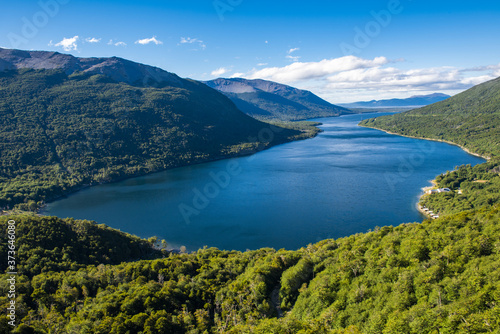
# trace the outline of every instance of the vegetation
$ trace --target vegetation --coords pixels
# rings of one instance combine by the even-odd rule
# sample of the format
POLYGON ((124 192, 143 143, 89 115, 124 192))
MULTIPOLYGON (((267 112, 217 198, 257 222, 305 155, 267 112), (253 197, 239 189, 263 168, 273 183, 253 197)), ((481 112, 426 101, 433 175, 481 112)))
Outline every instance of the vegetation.
MULTIPOLYGON (((0 217, 0 251, 3 268, 7 268, 8 220, 16 220, 16 328, 9 326, 7 317, 0 317, 0 333, 104 333, 108 334, 217 333, 378 333, 500 333, 500 175, 498 117, 499 80, 494 80, 439 104, 402 114, 362 123, 402 134, 454 141, 476 152, 493 157, 488 163, 474 167, 462 166, 437 178, 438 187, 449 187, 454 192, 429 196, 421 201, 443 215, 437 220, 377 228, 372 232, 322 242, 294 251, 269 249, 241 252, 203 248, 193 253, 167 253, 156 239, 144 240, 92 222, 31 215, 12 215, 0 217)), ((1 205, 21 203, 28 206, 83 186, 179 165, 250 152, 298 136, 310 136, 305 124, 282 124, 285 128, 249 120, 222 96, 187 80, 184 87, 142 88, 112 81, 104 76, 68 75, 60 71, 19 70, 0 74, 1 159, 1 205), (271 132, 274 140, 262 143, 258 138, 263 128, 271 132)), ((6 269, 0 276, 0 307, 4 313, 10 304, 8 274, 6 269)))
POLYGON ((484 156, 495 157, 500 156, 500 78, 481 84, 451 98, 422 108, 399 114, 381 117, 364 121, 360 125, 384 130, 403 135, 431 139, 448 141, 459 145, 473 152, 484 156))
POLYGON ((76 73, 68 75, 61 70, 22 70, 0 72, 0 208, 11 208, 16 206, 25 210, 34 210, 45 202, 89 185, 112 181, 162 170, 169 168, 233 156, 249 154, 273 145, 308 137, 310 133, 273 127, 244 115, 223 95, 201 83, 180 79, 179 87, 142 87, 114 81, 107 76, 76 73), (261 135, 263 131, 272 131, 273 136, 261 135))
POLYGON ((319 122, 309 121, 282 121, 270 120, 269 123, 273 125, 278 127, 285 128, 302 132, 304 136, 311 137, 315 136, 322 131, 317 127, 323 124, 319 122))
MULTIPOLYGON (((192 254, 172 254, 164 258, 117 264, 111 264, 127 257, 141 256, 131 249, 142 244, 138 240, 90 223, 46 217, 41 218, 12 216, 18 223, 20 263, 27 264, 19 268, 17 310, 21 325, 17 327, 18 332, 53 333, 401 333, 484 333, 500 331, 500 224, 500 208, 496 206, 448 216, 437 221, 381 228, 376 231, 335 240, 326 240, 296 251, 265 249, 243 252, 202 249, 192 254), (85 239, 67 241, 74 247, 82 247, 87 253, 79 257, 80 250, 49 242, 64 235, 73 236, 83 225, 94 231, 85 239), (33 271, 28 262, 55 253, 67 258, 73 267, 68 272, 66 264, 41 263, 42 269, 33 271), (104 233, 112 234, 113 238, 98 239, 104 233), (116 257, 128 247, 128 256, 116 257), (108 244, 102 247, 99 243, 105 240, 108 244), (38 250, 31 250, 35 242, 38 250)), ((0 305, 7 307, 6 277, 0 277, 0 305)), ((3 316, 0 327, 5 333, 9 326, 3 316)), ((1 222, 2 231, 6 231, 6 217, 1 222)))
POLYGON ((209 86, 220 91, 232 100, 239 109, 245 113, 259 120, 272 121, 295 121, 316 118, 338 116, 344 114, 352 114, 350 110, 330 103, 322 99, 311 92, 270 81, 262 80, 249 80, 241 78, 236 78, 226 79, 221 78, 205 82, 209 86))
MULTIPOLYGON (((88 265, 111 264, 119 264, 126 261, 133 261, 141 259, 151 259, 161 257, 167 253, 161 250, 162 244, 155 237, 147 241, 94 222, 70 219, 61 219, 54 217, 39 217, 34 215, 0 216, 0 223, 2 227, 0 231, 0 254, 7 254, 8 250, 7 235, 7 220, 12 219, 16 220, 17 270, 24 275, 30 278, 41 273, 54 271, 77 270, 88 265)), ((7 256, 2 256, 0 260, 1 268, 7 268, 7 256)))
POLYGON ((436 178, 437 188, 448 188, 452 190, 451 192, 426 195, 421 198, 420 204, 430 209, 439 215, 458 213, 463 211, 485 207, 489 207, 500 203, 500 161, 493 161, 473 167, 469 165, 459 167, 454 171, 443 174, 436 178))

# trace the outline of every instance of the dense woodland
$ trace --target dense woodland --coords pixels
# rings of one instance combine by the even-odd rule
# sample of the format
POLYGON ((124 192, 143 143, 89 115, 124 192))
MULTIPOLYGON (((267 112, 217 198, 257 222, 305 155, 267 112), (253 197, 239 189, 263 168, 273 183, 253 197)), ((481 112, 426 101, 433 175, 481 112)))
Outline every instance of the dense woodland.
POLYGON ((293 130, 285 129, 260 122, 240 112, 228 98, 199 82, 182 80, 182 87, 142 87, 114 81, 106 76, 75 73, 69 76, 61 70, 22 70, 0 72, 0 208, 11 208, 16 206, 25 210, 34 210, 47 201, 89 185, 112 181, 180 166, 233 156, 249 154, 276 144, 315 135, 305 129, 293 130))
POLYGON ((496 160, 473 167, 469 166, 460 166, 456 170, 439 175, 436 179, 437 188, 448 188, 452 190, 451 192, 426 195, 423 196, 420 204, 431 209, 434 212, 440 215, 446 214, 457 213, 468 210, 492 206, 500 203, 500 161, 496 160))
MULTIPOLYGON (((441 220, 379 228, 372 232, 334 240, 326 240, 296 251, 265 249, 243 252, 203 249, 191 254, 170 254, 166 256, 134 238, 90 223, 46 217, 12 216, 18 223, 20 270, 18 281, 17 310, 21 325, 16 328, 17 333, 286 333, 486 333, 500 331, 500 210, 498 206, 451 215, 441 220), (157 259, 115 264, 119 261, 156 255, 157 259), (51 242, 66 237, 68 244, 51 242), (66 261, 57 262, 58 255, 66 261), (78 237, 82 230, 90 231, 78 237)), ((0 278, 0 303, 5 309, 7 283, 5 275, 0 278)), ((2 218, 1 244, 6 244, 6 218, 2 218)), ((2 316, 0 326, 4 334, 9 329, 6 318, 2 316)))

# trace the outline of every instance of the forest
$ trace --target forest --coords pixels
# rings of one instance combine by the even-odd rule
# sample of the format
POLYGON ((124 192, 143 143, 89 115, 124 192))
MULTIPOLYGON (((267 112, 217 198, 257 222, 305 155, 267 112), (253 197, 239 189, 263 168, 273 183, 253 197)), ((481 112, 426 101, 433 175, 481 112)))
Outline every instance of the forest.
MULTIPOLYGON (((23 215, 9 217, 17 222, 19 230, 19 267, 17 307, 20 324, 13 333, 281 333, 487 333, 500 331, 500 225, 500 209, 498 205, 447 216, 441 220, 378 228, 374 231, 334 240, 325 240, 294 251, 268 249, 240 252, 204 248, 189 254, 164 252, 157 240, 145 241, 89 222, 23 215)), ((6 309, 6 275, 0 278, 0 304, 6 309)), ((6 217, 2 217, 0 243, 6 245, 6 217)), ((1 317, 0 332, 9 333, 6 317, 1 317)))
POLYGON ((228 98, 199 82, 184 79, 179 87, 142 87, 114 81, 103 75, 92 75, 78 72, 68 75, 63 70, 44 70, 22 69, 0 72, 0 208, 11 209, 35 210, 47 202, 85 187, 181 166, 236 156, 247 155, 274 145, 314 136, 318 131, 306 126, 294 129, 286 129, 258 121, 242 113, 228 98))
POLYGON ((500 162, 497 158, 497 160, 471 167, 470 165, 464 166, 459 166, 456 170, 447 172, 438 176, 436 182, 438 188, 449 188, 452 192, 425 195, 420 199, 420 204, 430 209, 439 215, 451 214, 474 209, 493 206, 500 203, 500 162))

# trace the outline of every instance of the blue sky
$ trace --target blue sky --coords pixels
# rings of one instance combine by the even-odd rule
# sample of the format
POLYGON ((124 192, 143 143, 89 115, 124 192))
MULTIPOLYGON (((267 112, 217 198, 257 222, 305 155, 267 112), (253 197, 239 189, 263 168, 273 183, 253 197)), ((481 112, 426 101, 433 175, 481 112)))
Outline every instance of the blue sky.
POLYGON ((236 76, 267 79, 310 90, 333 103, 408 96, 438 92, 455 94, 481 82, 500 76, 500 4, 495 1, 432 1, 420 0, 318 1, 204 0, 122 1, 100 0, 42 0, 3 2, 0 17, 0 47, 32 50, 51 50, 68 53, 81 57, 100 57, 117 56, 160 67, 181 76, 201 80, 236 76))

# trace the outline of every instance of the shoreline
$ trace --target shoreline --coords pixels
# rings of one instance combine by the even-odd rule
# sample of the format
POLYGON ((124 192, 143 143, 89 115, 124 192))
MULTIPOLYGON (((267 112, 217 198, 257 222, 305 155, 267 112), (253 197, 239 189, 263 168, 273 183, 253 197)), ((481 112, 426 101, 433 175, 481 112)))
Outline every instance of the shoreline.
MULTIPOLYGON (((396 133, 386 130, 374 127, 365 126, 360 124, 357 125, 361 127, 377 130, 384 132, 388 134, 409 138, 415 139, 426 140, 445 143, 451 145, 458 147, 468 154, 477 157, 484 159, 487 162, 491 160, 491 157, 481 155, 481 154, 473 152, 459 144, 450 141, 439 139, 426 138, 407 135, 400 134, 396 133)), ((424 193, 420 195, 416 205, 417 210, 428 219, 435 219, 427 212, 423 208, 420 203, 423 196, 425 196, 427 191, 437 187, 437 183, 435 179, 430 181, 429 181, 433 185, 421 188, 424 193)))
MULTIPOLYGON (((116 183, 131 179, 152 175, 175 169, 205 164, 225 160, 249 157, 258 153, 286 144, 315 138, 323 131, 318 127, 323 124, 318 122, 312 126, 319 131, 306 130, 302 131, 303 136, 298 136, 296 139, 291 137, 284 141, 275 143, 269 142, 269 145, 259 146, 236 153, 224 154, 207 158, 203 160, 186 163, 182 163, 150 172, 127 175, 122 176, 112 180, 97 183, 85 184, 76 187, 63 193, 48 199, 41 206, 37 207, 35 211, 26 211, 43 216, 47 216, 44 212, 48 204, 52 203, 65 198, 83 190, 99 185, 116 183)), ((271 126, 280 126, 267 123, 271 126)), ((17 210, 14 208, 5 211, 17 210)), ((339 117, 340 116, 335 116, 331 118, 339 117)), ((281 127, 285 129, 289 128, 281 127)))
MULTIPOLYGON (((226 160, 234 158, 241 158, 251 156, 257 153, 270 149, 274 147, 283 145, 298 141, 315 138, 320 133, 316 133, 313 135, 283 142, 268 146, 260 150, 248 150, 245 152, 241 152, 232 156, 218 156, 206 161, 197 162, 192 165, 196 165, 208 163, 221 160, 226 160)), ((424 211, 423 206, 419 204, 421 200, 426 194, 426 190, 427 190, 437 187, 436 179, 427 181, 431 185, 421 188, 422 192, 418 197, 418 199, 415 205, 419 213, 423 216, 421 222, 425 220, 431 220, 435 219, 428 212, 424 211)), ((46 205, 84 189, 98 184, 93 185, 85 185, 81 188, 75 190, 69 194, 65 194, 55 200, 45 203, 35 214, 43 216, 48 216, 44 209, 46 209, 46 205)), ((432 139, 414 137, 401 135, 387 131, 365 126, 357 125, 361 127, 383 131, 389 134, 409 138, 427 140, 432 140, 432 139)), ((166 170, 180 168, 185 166, 177 166, 162 170, 156 171, 152 173, 148 173, 143 175, 135 175, 124 178, 125 179, 129 179, 163 172, 166 170)), ((469 153, 465 148, 464 150, 469 154, 483 158, 483 157, 478 154, 469 153)), ((179 247, 174 247, 168 251, 180 251, 179 247)), ((104 183, 113 183, 122 181, 122 179, 104 183)), ((446 142, 441 140, 433 140, 433 141, 446 142)), ((449 143, 462 148, 460 145, 449 143)), ((4 213, 8 215, 12 213, 4 213)), ((350 114, 345 116, 351 116, 350 114)), ((330 118, 336 118, 335 116, 330 118)))
POLYGON ((421 189, 423 192, 419 197, 418 202, 417 200, 416 206, 417 210, 423 215, 429 219, 433 219, 429 213, 425 211, 420 203, 421 199, 426 195, 427 195, 427 191, 428 191, 437 187, 437 183, 435 179, 429 181, 432 185, 433 186, 429 186, 421 188, 421 189))
POLYGON ((469 154, 486 160, 487 161, 491 160, 491 157, 481 155, 481 154, 473 152, 461 145, 453 142, 441 139, 426 138, 400 134, 386 130, 378 128, 366 126, 359 124, 357 125, 361 127, 362 127, 376 130, 384 132, 388 134, 395 135, 408 138, 424 140, 432 141, 446 143, 450 145, 456 146, 460 148, 464 151, 469 154))

